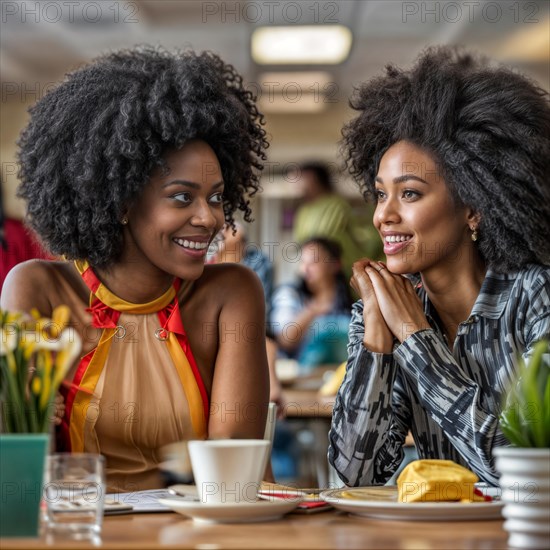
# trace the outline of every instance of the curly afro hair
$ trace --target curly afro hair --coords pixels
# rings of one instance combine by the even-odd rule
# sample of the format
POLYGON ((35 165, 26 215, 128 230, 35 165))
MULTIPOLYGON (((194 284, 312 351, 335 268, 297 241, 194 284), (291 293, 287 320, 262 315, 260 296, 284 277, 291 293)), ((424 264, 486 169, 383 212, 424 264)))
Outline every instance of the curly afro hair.
POLYGON ((478 249, 488 266, 499 272, 515 271, 527 263, 550 264, 550 109, 547 93, 522 76, 508 69, 490 67, 487 61, 451 48, 430 48, 423 53, 409 72, 390 65, 386 67, 385 76, 375 78, 356 89, 349 104, 360 114, 344 127, 342 144, 348 169, 360 186, 366 200, 374 200, 375 178, 381 158, 390 146, 401 140, 408 141, 432 154, 439 165, 456 203, 469 206, 480 214, 478 249))
POLYGON ((31 120, 19 139, 20 180, 18 195, 26 200, 28 221, 52 252, 70 259, 87 259, 92 266, 105 267, 117 260, 123 247, 121 217, 145 186, 153 169, 159 166, 167 169, 163 157, 167 150, 180 148, 190 139, 202 139, 210 145, 218 157, 225 183, 224 208, 226 220, 232 224, 234 211, 242 210, 246 221, 251 219, 249 200, 259 189, 259 175, 262 168, 267 144, 263 117, 256 108, 253 94, 244 88, 242 79, 235 69, 210 52, 198 54, 189 51, 173 53, 157 48, 143 46, 132 50, 123 50, 100 57, 90 64, 67 75, 65 81, 39 101, 30 111, 31 120))

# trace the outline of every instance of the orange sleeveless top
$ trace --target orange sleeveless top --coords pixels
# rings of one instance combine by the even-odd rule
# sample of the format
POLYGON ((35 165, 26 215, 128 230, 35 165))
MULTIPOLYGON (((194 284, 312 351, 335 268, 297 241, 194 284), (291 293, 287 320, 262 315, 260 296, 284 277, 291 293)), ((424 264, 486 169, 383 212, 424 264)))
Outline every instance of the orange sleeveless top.
POLYGON ((141 304, 126 302, 112 293, 101 283, 87 262, 74 262, 90 291, 89 306, 93 326, 102 330, 98 345, 81 359, 70 382, 64 389, 66 409, 64 420, 58 435, 58 447, 65 451, 102 453, 105 457, 108 490, 123 492, 160 487, 157 465, 162 459, 159 451, 162 446, 183 440, 207 438, 208 397, 182 324, 178 295, 182 282, 177 279, 166 293, 149 303, 141 304))

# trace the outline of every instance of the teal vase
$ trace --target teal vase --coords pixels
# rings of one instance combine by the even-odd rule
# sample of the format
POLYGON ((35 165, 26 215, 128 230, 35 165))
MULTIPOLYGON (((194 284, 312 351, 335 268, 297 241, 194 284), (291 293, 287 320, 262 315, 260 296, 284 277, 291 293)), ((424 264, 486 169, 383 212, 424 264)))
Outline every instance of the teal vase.
POLYGON ((45 459, 49 450, 50 434, 0 434, 0 537, 37 537, 39 533, 40 505, 42 494, 45 459))

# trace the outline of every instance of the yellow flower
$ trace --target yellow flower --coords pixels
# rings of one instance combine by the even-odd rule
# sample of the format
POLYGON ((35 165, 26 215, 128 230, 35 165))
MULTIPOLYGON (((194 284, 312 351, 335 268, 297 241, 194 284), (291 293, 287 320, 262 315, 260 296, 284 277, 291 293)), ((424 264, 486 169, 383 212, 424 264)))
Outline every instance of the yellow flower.
POLYGON ((57 338, 65 328, 69 322, 70 316, 70 310, 68 306, 64 305, 60 305, 54 309, 52 316, 52 322, 50 326, 52 337, 57 338))
POLYGON ((49 351, 43 351, 41 352, 43 360, 42 364, 43 372, 42 378, 43 380, 43 388, 40 397, 39 404, 41 409, 45 409, 49 402, 51 396, 52 388, 52 368, 53 364, 52 357, 52 353, 49 351))
POLYGON ((21 324, 21 328, 27 332, 31 332, 42 333, 40 338, 50 341, 55 340, 68 324, 70 317, 70 309, 64 305, 60 305, 53 310, 51 319, 42 316, 36 308, 31 309, 31 316, 24 319, 21 324))
POLYGON ((36 342, 25 340, 24 344, 24 357, 25 361, 31 360, 30 359, 35 351, 36 346, 36 342))
POLYGON ((32 390, 35 395, 39 395, 41 391, 41 382, 40 378, 35 376, 32 382, 32 390))
POLYGON ((2 325, 17 324, 20 319, 21 319, 22 315, 21 313, 17 312, 12 312, 0 309, 0 318, 2 321, 2 325))
POLYGON ((67 306, 59 306, 52 312, 52 319, 45 318, 35 309, 28 315, 0 310, 0 353, 1 357, 0 370, 6 374, 7 386, 7 400, 12 406, 5 418, 0 420, 7 431, 33 432, 40 431, 48 431, 50 422, 49 407, 68 370, 78 358, 81 348, 81 340, 75 329, 68 327, 70 311, 67 306), (37 416, 30 415, 25 411, 37 411, 37 416))
POLYGON ((31 316, 36 320, 38 320, 42 317, 40 313, 37 308, 32 308, 30 312, 31 316))
POLYGON ((56 390, 61 383, 67 372, 73 363, 79 355, 81 348, 81 339, 76 330, 66 329, 60 334, 59 341, 62 344, 56 358, 55 366, 55 370, 52 385, 56 390))

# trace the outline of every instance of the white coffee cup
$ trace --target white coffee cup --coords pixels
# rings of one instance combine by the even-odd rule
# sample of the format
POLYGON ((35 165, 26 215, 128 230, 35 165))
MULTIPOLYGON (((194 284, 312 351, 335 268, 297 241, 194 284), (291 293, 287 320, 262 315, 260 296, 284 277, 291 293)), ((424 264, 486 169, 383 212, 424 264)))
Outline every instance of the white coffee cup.
POLYGON ((208 504, 229 504, 253 502, 257 500, 257 495, 264 472, 270 445, 269 440, 245 439, 227 439, 223 440, 189 441, 188 446, 195 482, 201 502, 208 504))

